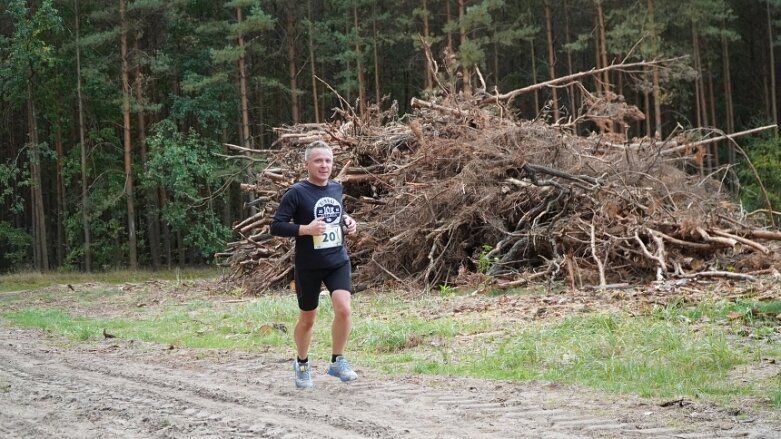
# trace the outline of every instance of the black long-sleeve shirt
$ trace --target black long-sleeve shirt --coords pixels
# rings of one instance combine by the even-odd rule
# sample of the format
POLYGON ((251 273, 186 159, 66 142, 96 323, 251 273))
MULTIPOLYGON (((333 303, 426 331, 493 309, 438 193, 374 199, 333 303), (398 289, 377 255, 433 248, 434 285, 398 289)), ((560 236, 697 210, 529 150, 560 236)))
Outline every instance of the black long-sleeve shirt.
POLYGON ((305 180, 293 185, 283 196, 271 224, 271 234, 276 236, 295 237, 295 266, 299 269, 316 269, 337 267, 350 259, 343 243, 344 238, 341 227, 343 215, 342 194, 342 188, 340 184, 329 180, 326 186, 317 186, 305 180), (327 227, 326 232, 322 235, 315 237, 309 235, 299 236, 300 226, 310 224, 316 217, 323 217, 327 227))

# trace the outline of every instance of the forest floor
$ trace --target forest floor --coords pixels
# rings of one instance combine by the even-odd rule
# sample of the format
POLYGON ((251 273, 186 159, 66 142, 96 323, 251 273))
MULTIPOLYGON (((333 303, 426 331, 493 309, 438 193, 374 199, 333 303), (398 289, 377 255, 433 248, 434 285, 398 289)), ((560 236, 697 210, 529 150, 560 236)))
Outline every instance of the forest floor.
MULTIPOLYGON (((103 437, 140 438, 224 438, 249 437, 276 438, 528 438, 705 438, 726 437, 781 438, 781 411, 747 406, 742 409, 728 409, 696 400, 667 401, 544 382, 519 382, 413 375, 389 375, 357 365, 360 380, 345 384, 325 374, 325 364, 313 364, 314 390, 294 389, 289 353, 271 349, 265 352, 191 349, 109 337, 97 342, 72 343, 42 331, 9 327, 0 321, 0 437, 82 438, 103 437)), ((117 305, 85 310, 81 301, 69 299, 65 286, 60 286, 62 293, 54 296, 54 307, 79 314, 118 315, 133 313, 138 304, 128 300, 125 309, 117 305)), ((461 297, 444 311, 485 310, 487 306, 520 308, 519 299, 501 301, 483 296, 461 297)), ((194 282, 179 296, 161 287, 160 297, 146 297, 145 303, 193 300, 194 295, 215 300, 206 284, 194 282)), ((580 301, 565 294, 557 294, 556 314, 583 311, 580 301)), ((781 364, 766 361, 741 374, 780 374, 781 364)), ((23 293, 0 293, 1 298, 23 293)))

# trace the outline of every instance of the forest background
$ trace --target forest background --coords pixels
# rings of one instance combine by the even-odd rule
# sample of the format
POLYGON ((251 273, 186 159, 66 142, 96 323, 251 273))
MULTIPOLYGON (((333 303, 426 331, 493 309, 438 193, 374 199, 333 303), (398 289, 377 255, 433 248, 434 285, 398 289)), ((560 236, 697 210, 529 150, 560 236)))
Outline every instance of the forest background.
MULTIPOLYGON (((781 42, 781 0, 407 0, 385 1, 347 0, 0 0, 0 272, 64 269, 85 271, 148 267, 153 269, 209 263, 232 237, 231 225, 249 214, 238 185, 253 171, 226 144, 261 150, 274 146, 274 127, 329 120, 340 103, 332 88, 363 113, 371 103, 387 108, 396 100, 401 114, 410 112, 411 97, 435 98, 435 82, 421 44, 427 41, 439 63, 451 62, 470 79, 477 66, 485 79, 486 91, 460 76, 463 93, 502 92, 627 60, 676 59, 671 67, 630 75, 617 70, 582 80, 593 94, 612 90, 642 110, 647 118, 632 124, 628 135, 664 138, 681 129, 712 128, 730 133, 778 122, 777 47, 781 42)), ((513 108, 519 118, 576 118, 584 98, 576 87, 547 88, 515 98, 513 108)), ((781 151, 777 131, 739 140, 763 182, 773 207, 781 205, 781 151)), ((731 185, 734 197, 747 211, 767 207, 756 180, 731 143, 712 144, 703 162, 706 172, 720 166, 734 166, 738 179, 731 185)), ((579 126, 585 135, 591 126, 579 126)))

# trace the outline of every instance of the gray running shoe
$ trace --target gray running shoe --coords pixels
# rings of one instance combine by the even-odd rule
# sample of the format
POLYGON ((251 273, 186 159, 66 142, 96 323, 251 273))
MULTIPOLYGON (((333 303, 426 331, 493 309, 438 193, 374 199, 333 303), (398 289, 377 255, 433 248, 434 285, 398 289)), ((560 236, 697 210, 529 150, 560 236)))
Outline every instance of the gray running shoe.
POLYGON ((296 387, 301 389, 305 388, 309 388, 313 387, 313 383, 310 374, 310 367, 309 363, 300 363, 295 358, 293 363, 295 375, 295 381, 296 387))
POLYGON ((342 382, 352 381, 358 379, 358 376, 353 370, 348 363, 346 359, 342 356, 338 356, 335 362, 330 365, 328 370, 328 374, 335 377, 339 378, 342 382))

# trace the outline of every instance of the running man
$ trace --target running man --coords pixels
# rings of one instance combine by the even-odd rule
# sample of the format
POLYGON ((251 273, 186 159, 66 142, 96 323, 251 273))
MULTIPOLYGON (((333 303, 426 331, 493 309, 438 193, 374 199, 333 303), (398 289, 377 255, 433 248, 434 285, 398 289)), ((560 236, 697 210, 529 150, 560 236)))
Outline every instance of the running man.
POLYGON ((352 289, 350 260, 344 245, 343 231, 350 235, 356 232, 356 222, 344 212, 342 201, 342 188, 340 184, 329 179, 333 169, 333 152, 325 142, 317 141, 307 146, 304 155, 304 165, 308 175, 306 179, 295 183, 283 196, 271 225, 271 233, 276 236, 295 237, 294 276, 299 309, 299 316, 294 332, 297 356, 294 360, 295 383, 298 388, 309 388, 313 386, 308 356, 322 283, 330 292, 334 313, 331 331, 332 345, 332 356, 328 374, 337 377, 345 382, 358 379, 357 375, 343 356, 351 329, 351 299, 352 289))

